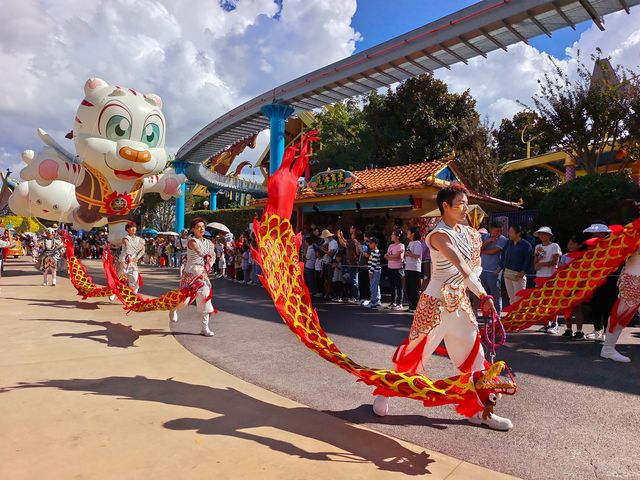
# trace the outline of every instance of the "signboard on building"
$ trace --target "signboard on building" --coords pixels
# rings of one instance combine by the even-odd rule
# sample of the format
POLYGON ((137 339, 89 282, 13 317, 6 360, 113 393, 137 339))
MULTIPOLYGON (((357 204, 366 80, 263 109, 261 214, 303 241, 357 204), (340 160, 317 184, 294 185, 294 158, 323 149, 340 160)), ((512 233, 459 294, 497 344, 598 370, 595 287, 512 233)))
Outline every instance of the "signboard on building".
POLYGON ((319 173, 311 178, 308 184, 308 187, 318 194, 329 194, 340 193, 349 190, 358 178, 351 172, 340 169, 336 170, 329 170, 319 173))

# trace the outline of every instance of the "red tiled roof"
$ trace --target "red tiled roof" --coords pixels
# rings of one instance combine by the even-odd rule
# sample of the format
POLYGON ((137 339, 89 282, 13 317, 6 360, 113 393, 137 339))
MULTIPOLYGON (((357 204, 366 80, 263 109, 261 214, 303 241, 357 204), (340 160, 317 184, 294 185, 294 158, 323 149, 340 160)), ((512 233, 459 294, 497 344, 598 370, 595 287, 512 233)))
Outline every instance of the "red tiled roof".
MULTIPOLYGON (((331 194, 319 194, 307 187, 297 193, 296 200, 300 200, 316 198, 327 198, 347 196, 368 193, 381 193, 389 191, 410 190, 435 184, 432 178, 443 169, 453 163, 455 158, 451 157, 445 159, 390 167, 369 169, 352 172, 358 179, 348 191, 331 194)), ((477 192, 470 191, 470 197, 495 203, 513 207, 518 205, 477 192)), ((266 204, 267 198, 254 200, 254 205, 259 206, 266 204)))
POLYGON ((355 171, 351 172, 358 178, 351 188, 345 192, 333 194, 318 194, 309 188, 302 189, 297 196, 298 200, 307 198, 352 195, 364 193, 384 192, 394 190, 406 190, 421 187, 432 184, 432 177, 452 162, 453 158, 448 159, 389 167, 355 171))

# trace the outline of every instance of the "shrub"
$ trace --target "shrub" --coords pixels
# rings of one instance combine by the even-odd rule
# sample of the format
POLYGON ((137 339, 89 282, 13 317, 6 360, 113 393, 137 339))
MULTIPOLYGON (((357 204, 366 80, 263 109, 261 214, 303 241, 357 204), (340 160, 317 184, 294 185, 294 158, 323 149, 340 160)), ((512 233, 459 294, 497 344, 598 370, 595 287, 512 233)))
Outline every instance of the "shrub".
POLYGON ((632 199, 636 201, 640 200, 640 188, 625 174, 603 174, 601 175, 586 175, 561 185, 554 189, 540 202, 538 212, 538 226, 546 225, 551 227, 555 235, 555 240, 564 251, 568 239, 573 235, 581 234, 584 229, 596 221, 603 221, 609 224, 625 224, 634 219, 638 216, 634 208, 624 207, 625 200, 632 199))

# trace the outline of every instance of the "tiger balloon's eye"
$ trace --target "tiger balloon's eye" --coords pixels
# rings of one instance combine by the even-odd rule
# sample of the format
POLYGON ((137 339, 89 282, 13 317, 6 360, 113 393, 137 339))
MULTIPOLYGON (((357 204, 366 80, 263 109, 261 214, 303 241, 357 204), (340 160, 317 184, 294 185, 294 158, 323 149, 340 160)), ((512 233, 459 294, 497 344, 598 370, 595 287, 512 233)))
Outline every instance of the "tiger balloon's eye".
POLYGON ((160 128, 156 123, 151 123, 146 125, 143 133, 142 140, 145 143, 151 148, 156 146, 159 142, 160 138, 160 128))
POLYGON ((128 119, 121 115, 114 115, 108 120, 106 130, 106 135, 110 140, 117 141, 123 139, 129 139, 131 134, 131 124, 128 119))

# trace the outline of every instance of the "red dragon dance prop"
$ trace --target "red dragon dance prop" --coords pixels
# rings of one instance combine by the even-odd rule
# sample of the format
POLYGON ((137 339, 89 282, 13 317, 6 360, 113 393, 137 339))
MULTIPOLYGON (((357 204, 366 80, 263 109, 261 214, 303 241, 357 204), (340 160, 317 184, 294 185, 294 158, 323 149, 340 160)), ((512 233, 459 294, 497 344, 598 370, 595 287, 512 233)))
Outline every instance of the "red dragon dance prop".
POLYGON ((257 234, 258 249, 253 251, 253 257, 265 273, 260 277, 285 323, 304 345, 325 359, 350 373, 366 384, 376 387, 376 392, 391 396, 399 396, 420 400, 427 406, 454 404, 459 412, 470 416, 481 410, 477 400, 493 392, 512 394, 518 389, 512 381, 502 382, 498 377, 505 366, 504 362, 496 362, 484 371, 458 375, 443 379, 433 380, 424 375, 390 370, 369 368, 355 362, 338 348, 322 329, 303 276, 303 266, 298 257, 301 240, 300 235, 295 235, 289 220, 298 188, 298 179, 303 173, 307 165, 311 142, 318 140, 315 131, 307 134, 302 138, 299 156, 297 147, 286 148, 281 167, 268 181, 268 203, 261 221, 254 221, 254 230, 257 234))
POLYGON ((156 298, 145 299, 131 289, 126 279, 119 278, 114 267, 111 253, 109 249, 105 249, 103 255, 103 262, 106 279, 112 291, 122 303, 127 312, 143 312, 174 309, 185 303, 191 303, 195 298, 197 290, 202 286, 202 282, 197 276, 189 286, 167 292, 156 298))
POLYGON ((92 297, 104 297, 109 296, 113 293, 109 286, 103 287, 96 285, 88 274, 85 266, 81 263, 79 258, 75 254, 74 246, 72 240, 66 232, 62 231, 61 235, 66 248, 66 260, 68 269, 69 279, 83 300, 92 297))
POLYGON ((569 312, 580 303, 590 299, 595 289, 604 283, 607 277, 611 274, 633 254, 640 241, 640 218, 623 227, 616 225, 610 227, 612 233, 606 238, 591 239, 587 241, 588 250, 572 253, 573 261, 567 265, 558 268, 554 275, 538 283, 535 288, 522 291, 518 294, 521 298, 512 305, 503 309, 507 314, 502 320, 506 331, 521 331, 535 324, 542 323, 552 320, 559 314, 569 312))

